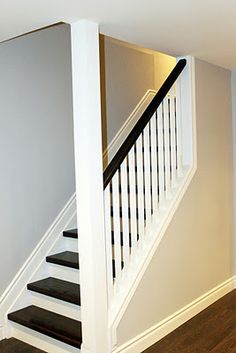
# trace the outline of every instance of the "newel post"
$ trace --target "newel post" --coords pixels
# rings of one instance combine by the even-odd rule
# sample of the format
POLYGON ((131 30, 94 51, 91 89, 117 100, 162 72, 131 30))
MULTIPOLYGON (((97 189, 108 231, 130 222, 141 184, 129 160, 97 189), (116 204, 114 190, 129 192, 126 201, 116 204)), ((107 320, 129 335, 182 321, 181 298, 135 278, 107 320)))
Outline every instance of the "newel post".
POLYGON ((72 67, 73 107, 76 187, 78 233, 79 245, 80 279, 82 328, 83 336, 82 353, 109 353, 107 293, 104 221, 103 188, 102 148, 101 127, 100 71, 99 58, 99 35, 98 24, 84 20, 71 24, 71 45, 72 67))

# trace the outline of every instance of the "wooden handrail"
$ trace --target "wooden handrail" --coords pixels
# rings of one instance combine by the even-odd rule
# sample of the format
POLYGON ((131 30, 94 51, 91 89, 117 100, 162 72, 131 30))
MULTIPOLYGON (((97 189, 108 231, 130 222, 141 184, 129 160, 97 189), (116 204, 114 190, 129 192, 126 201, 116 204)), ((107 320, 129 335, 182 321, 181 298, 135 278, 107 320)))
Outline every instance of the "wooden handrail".
POLYGON ((186 65, 186 59, 180 59, 165 81, 148 106, 119 149, 105 170, 103 174, 104 186, 104 190, 118 169, 132 147, 135 143, 149 121, 165 97, 176 80, 183 70, 186 65))

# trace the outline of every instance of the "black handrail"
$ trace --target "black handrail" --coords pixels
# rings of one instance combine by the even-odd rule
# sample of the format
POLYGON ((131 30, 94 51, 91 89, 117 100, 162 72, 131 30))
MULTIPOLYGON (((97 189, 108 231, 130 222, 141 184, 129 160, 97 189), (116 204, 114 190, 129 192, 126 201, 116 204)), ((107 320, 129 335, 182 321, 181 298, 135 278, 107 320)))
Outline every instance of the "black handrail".
POLYGON ((104 190, 120 166, 130 150, 135 143, 149 121, 161 103, 180 74, 183 70, 186 65, 186 59, 180 59, 165 81, 148 106, 119 149, 105 170, 103 174, 104 186, 104 190))

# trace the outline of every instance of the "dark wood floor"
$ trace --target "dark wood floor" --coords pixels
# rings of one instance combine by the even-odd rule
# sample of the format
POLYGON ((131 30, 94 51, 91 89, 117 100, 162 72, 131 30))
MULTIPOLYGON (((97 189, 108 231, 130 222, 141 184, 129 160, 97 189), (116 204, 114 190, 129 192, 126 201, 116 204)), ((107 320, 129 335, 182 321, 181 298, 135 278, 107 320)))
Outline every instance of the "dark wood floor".
POLYGON ((236 353, 236 290, 234 290, 216 302, 193 318, 145 351, 145 353, 236 353))
POLYGON ((11 339, 8 339, 0 341, 0 353, 45 353, 43 351, 26 344, 14 338, 9 338, 11 339))

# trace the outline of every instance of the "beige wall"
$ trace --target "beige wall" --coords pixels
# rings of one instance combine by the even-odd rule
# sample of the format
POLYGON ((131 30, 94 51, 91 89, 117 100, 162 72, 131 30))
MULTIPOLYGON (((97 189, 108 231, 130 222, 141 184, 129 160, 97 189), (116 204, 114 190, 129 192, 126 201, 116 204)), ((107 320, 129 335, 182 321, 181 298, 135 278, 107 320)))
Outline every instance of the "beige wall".
POLYGON ((234 162, 234 182, 233 180, 234 186, 234 266, 235 276, 236 274, 236 70, 234 70, 231 75, 231 79, 232 99, 232 108, 233 128, 233 144, 234 162))
POLYGON ((101 69, 102 83, 103 140, 104 149, 112 140, 148 89, 159 89, 161 85, 175 64, 175 58, 159 53, 141 48, 104 36, 100 36, 101 69))
POLYGON ((196 60, 196 92, 198 169, 187 192, 170 225, 124 316, 118 328, 118 341, 119 345, 141 333, 186 305, 209 290, 231 277, 233 273, 232 200, 232 141, 231 108, 230 71, 196 60))

